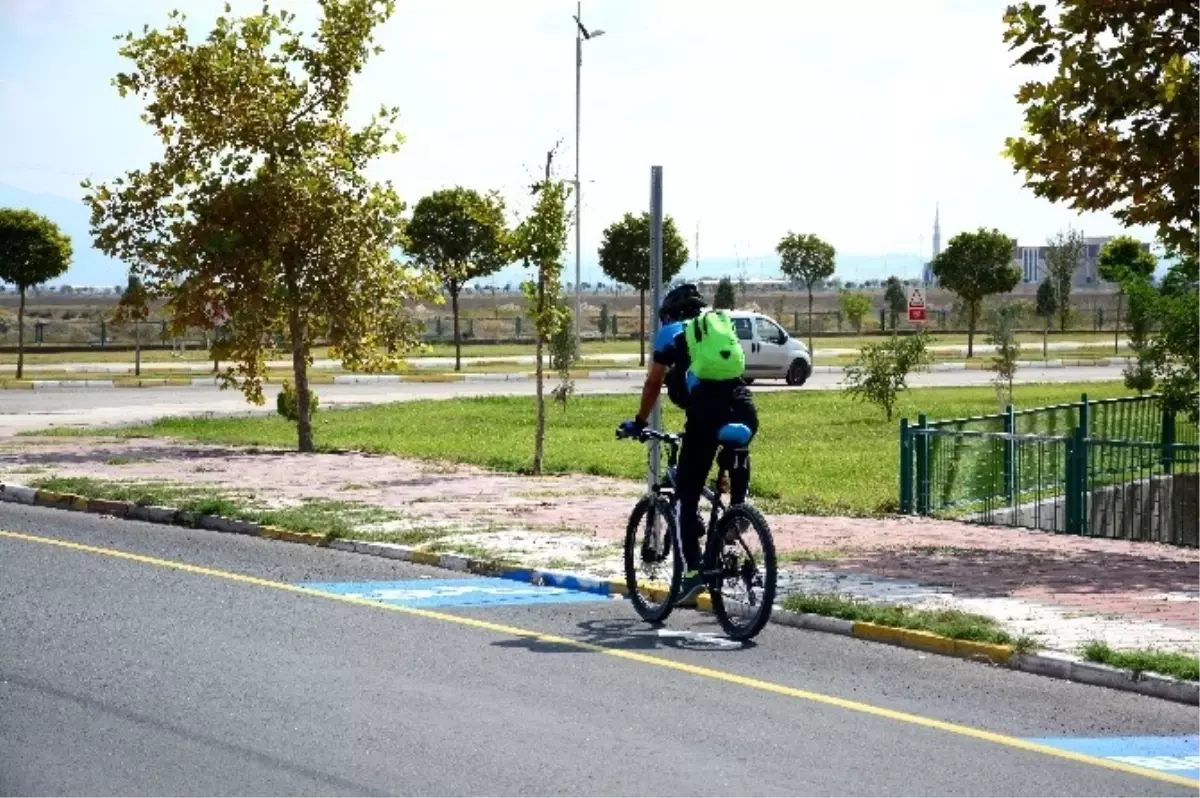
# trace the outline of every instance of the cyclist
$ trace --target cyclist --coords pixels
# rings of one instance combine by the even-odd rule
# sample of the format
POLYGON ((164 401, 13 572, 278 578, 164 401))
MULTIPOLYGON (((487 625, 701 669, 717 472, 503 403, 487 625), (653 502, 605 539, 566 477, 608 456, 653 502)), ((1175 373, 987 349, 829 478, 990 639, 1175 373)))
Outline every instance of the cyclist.
MULTIPOLYGON (((643 387, 639 411, 634 419, 622 423, 619 430, 622 435, 635 436, 644 428, 665 382, 670 400, 686 412, 677 475, 677 525, 687 569, 678 602, 690 601, 703 587, 700 542, 706 532, 697 510, 704 485, 719 448, 718 433, 724 424, 739 423, 749 428, 752 439, 758 428, 757 414, 750 391, 741 376, 721 379, 701 379, 692 371, 693 359, 689 351, 689 337, 697 348, 705 345, 703 339, 696 341, 696 326, 706 305, 697 287, 689 283, 676 287, 667 293, 658 312, 662 326, 654 341, 651 363, 643 387)), ((748 493, 750 474, 749 453, 743 449, 736 457, 730 447, 723 447, 721 465, 729 470, 731 503, 743 503, 748 493)))

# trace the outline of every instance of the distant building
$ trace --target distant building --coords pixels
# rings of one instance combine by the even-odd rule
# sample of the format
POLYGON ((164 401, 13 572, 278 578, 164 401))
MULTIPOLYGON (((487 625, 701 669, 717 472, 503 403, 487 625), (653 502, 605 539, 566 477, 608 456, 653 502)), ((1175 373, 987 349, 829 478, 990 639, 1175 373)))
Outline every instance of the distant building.
MULTIPOLYGON (((1084 248, 1072 283, 1077 287, 1098 286, 1109 285, 1099 276, 1098 256, 1104 245, 1114 237, 1105 235, 1104 237, 1083 237, 1084 248)), ((1048 245, 1026 246, 1019 245, 1014 239, 1013 261, 1021 270, 1021 284, 1036 285, 1044 279, 1046 272, 1046 255, 1050 248, 1048 245)), ((923 276, 924 283, 929 286, 937 286, 937 281, 930 262, 926 264, 923 276)), ((933 257, 940 253, 940 229, 938 217, 935 212, 933 257)), ((1143 250, 1150 251, 1150 244, 1142 242, 1141 246, 1143 250)))
MULTIPOLYGON (((1099 254, 1104 245, 1114 237, 1085 237, 1083 241, 1084 247, 1073 282, 1076 287, 1101 286, 1110 284, 1100 277, 1098 261, 1099 254)), ((1045 260, 1049 247, 1044 246, 1018 247, 1016 253, 1016 259, 1022 270, 1022 283, 1027 284, 1041 283, 1047 273, 1045 260)), ((1152 248, 1149 243, 1141 242, 1141 248, 1148 252, 1152 248)))

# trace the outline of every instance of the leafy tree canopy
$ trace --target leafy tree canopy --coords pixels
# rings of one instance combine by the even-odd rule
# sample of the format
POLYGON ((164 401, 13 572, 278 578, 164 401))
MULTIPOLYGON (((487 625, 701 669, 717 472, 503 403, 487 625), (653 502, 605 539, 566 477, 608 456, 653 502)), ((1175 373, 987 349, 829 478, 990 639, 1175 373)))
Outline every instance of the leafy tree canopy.
POLYGON ((367 180, 364 170, 375 157, 397 151, 402 138, 392 130, 399 109, 383 108, 363 127, 355 129, 345 120, 352 77, 379 48, 373 45, 373 31, 391 15, 395 3, 376 0, 322 0, 322 20, 310 36, 294 28, 295 15, 264 6, 261 13, 234 19, 228 6, 203 41, 192 43, 181 12, 171 12, 168 28, 117 37, 132 68, 114 79, 120 94, 145 100, 144 118, 163 145, 162 157, 107 184, 85 183, 97 248, 128 263, 151 295, 166 297, 177 331, 189 326, 211 326, 218 316, 228 321, 228 333, 214 345, 214 355, 233 363, 222 376, 261 404, 266 352, 278 333, 290 337, 299 403, 300 449, 309 450, 307 367, 315 334, 328 335, 334 351, 350 369, 373 370, 397 366, 400 353, 417 342, 416 329, 403 310, 406 297, 430 297, 432 284, 394 261, 389 252, 401 243, 401 215, 405 206, 390 184, 367 180))
POLYGON ((835 273, 835 248, 813 234, 799 234, 789 231, 777 245, 776 250, 781 259, 781 271, 790 278, 802 282, 809 287, 819 280, 827 279, 835 273))
POLYGON ((1057 13, 1048 12, 1045 3, 1022 2, 1006 9, 1004 39, 1018 55, 1016 62, 1029 67, 1053 65, 1053 76, 1023 84, 1016 97, 1024 109, 1026 134, 1007 140, 1007 156, 1037 195, 1085 211, 1109 211, 1127 226, 1155 225, 1161 240, 1187 254, 1197 253, 1196 207, 1200 206, 1200 107, 1196 99, 1200 91, 1200 6, 1173 0, 1059 0, 1057 13))
POLYGON ((64 274, 70 266, 73 250, 71 240, 51 220, 32 211, 22 209, 0 208, 0 280, 14 285, 22 291, 64 274))
MULTIPOLYGON (((600 265, 606 275, 639 291, 651 290, 650 213, 644 212, 639 214, 626 213, 621 219, 612 223, 604 230, 599 252, 600 265)), ((664 217, 663 228, 662 278, 664 285, 668 284, 686 264, 689 255, 687 247, 672 217, 664 217)))

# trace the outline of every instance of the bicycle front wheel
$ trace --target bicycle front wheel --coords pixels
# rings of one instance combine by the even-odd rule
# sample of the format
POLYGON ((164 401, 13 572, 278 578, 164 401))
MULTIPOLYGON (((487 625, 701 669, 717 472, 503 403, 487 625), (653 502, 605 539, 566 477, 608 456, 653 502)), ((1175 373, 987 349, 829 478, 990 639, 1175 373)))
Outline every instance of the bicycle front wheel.
POLYGON ((750 505, 735 505, 727 510, 714 531, 721 543, 720 564, 721 572, 719 589, 711 590, 713 611, 726 634, 733 640, 748 640, 756 636, 769 620, 776 594, 776 561, 774 544, 768 523, 759 511, 750 505))
POLYGON ((645 496, 636 504, 628 523, 624 549, 624 560, 627 591, 632 604, 641 618, 649 623, 662 623, 670 614, 682 580, 683 565, 676 539, 676 524, 672 505, 660 496, 645 496))

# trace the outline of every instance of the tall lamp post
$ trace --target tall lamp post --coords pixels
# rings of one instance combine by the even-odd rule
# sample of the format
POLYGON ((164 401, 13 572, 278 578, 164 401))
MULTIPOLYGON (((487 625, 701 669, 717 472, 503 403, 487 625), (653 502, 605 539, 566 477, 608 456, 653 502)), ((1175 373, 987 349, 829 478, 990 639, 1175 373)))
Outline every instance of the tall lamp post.
POLYGON ((575 176, 574 180, 575 198, 575 297, 574 332, 576 353, 581 355, 581 291, 580 287, 581 277, 581 192, 580 169, 580 128, 582 45, 584 40, 589 40, 603 35, 605 31, 598 29, 590 31, 581 22, 581 0, 577 0, 577 12, 574 18, 577 24, 576 46, 575 93, 575 176))

